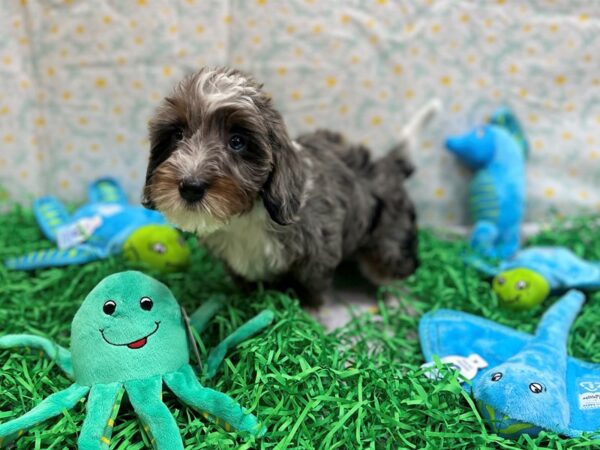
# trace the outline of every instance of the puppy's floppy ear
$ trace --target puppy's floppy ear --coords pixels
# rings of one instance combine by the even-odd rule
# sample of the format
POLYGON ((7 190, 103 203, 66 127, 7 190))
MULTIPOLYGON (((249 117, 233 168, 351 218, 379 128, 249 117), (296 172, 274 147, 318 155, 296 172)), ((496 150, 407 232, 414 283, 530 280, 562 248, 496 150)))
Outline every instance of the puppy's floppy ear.
POLYGON ((266 182, 262 189, 261 194, 264 205, 272 220, 281 225, 288 225, 294 222, 301 206, 305 179, 306 175, 299 152, 295 149, 280 115, 272 110, 270 123, 269 138, 272 151, 273 162, 272 169, 266 182))

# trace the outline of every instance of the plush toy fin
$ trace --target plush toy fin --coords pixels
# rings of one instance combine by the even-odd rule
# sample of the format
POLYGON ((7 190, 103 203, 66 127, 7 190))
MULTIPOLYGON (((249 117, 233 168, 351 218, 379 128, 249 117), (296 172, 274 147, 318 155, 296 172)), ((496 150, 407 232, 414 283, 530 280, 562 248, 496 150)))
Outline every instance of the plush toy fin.
POLYGON ((60 227, 69 222, 69 216, 63 204, 53 197, 47 196, 35 200, 33 204, 33 212, 39 227, 46 238, 56 243, 56 230, 60 227))
POLYGON ((502 107, 495 111, 490 119, 490 124, 502 127, 511 133, 511 134, 519 144, 523 151, 523 155, 527 158, 529 155, 529 144, 522 126, 514 113, 508 107, 502 107))
POLYGON ((240 343, 261 331, 271 323, 274 317, 273 311, 268 310, 264 310, 234 331, 228 336, 212 350, 208 357, 208 362, 207 377, 212 378, 216 373, 228 350, 232 349, 240 343))
POLYGON ((19 348, 34 349, 38 349, 45 353, 49 359, 53 360, 70 378, 73 378, 73 371, 71 355, 69 351, 45 338, 33 335, 19 334, 21 335, 6 335, 0 338, 0 349, 19 348))
POLYGON ((98 255, 89 250, 76 247, 69 249, 61 250, 55 249, 41 250, 33 252, 23 256, 6 259, 5 264, 9 269, 18 270, 31 270, 59 266, 78 264, 82 264, 99 259, 98 255))
POLYGON ((108 177, 104 177, 97 180, 90 185, 88 189, 88 196, 91 203, 111 203, 128 204, 128 200, 125 192, 116 179, 108 177))

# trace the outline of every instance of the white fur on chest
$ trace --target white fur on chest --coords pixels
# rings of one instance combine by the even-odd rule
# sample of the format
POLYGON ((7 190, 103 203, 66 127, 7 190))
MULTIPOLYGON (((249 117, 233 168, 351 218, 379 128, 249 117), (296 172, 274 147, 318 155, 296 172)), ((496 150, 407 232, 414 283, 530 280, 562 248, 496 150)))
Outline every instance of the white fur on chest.
POLYGON ((269 229, 269 220, 264 207, 260 201, 250 212, 233 219, 222 228, 215 232, 200 239, 216 256, 226 261, 232 270, 236 273, 251 281, 267 280, 287 270, 289 266, 288 262, 284 256, 283 246, 274 235, 273 231, 269 229))

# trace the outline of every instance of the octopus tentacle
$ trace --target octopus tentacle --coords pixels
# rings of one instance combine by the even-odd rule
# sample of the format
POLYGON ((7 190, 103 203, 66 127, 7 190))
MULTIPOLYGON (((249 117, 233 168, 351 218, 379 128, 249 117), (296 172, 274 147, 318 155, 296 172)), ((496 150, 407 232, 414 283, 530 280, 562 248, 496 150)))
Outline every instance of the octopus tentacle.
POLYGON ((235 330, 211 351, 208 357, 208 362, 207 377, 211 378, 215 375, 225 356, 228 350, 236 346, 241 342, 256 334, 268 326, 272 322, 274 315, 272 311, 268 310, 264 310, 245 323, 235 330))
POLYGON ((23 334, 17 334, 13 335, 7 335, 0 338, 0 348, 4 349, 21 347, 38 349, 45 353, 49 359, 54 360, 59 367, 64 371, 67 376, 73 379, 73 371, 71 353, 66 349, 45 338, 39 336, 23 334))
POLYGON ((200 306, 190 317, 190 326, 200 334, 206 329, 208 323, 224 305, 224 296, 219 295, 211 298, 200 306))
POLYGON ((230 397, 217 391, 201 386, 191 366, 185 364, 180 370, 166 374, 164 378, 166 384, 180 400, 203 413, 205 417, 214 416, 216 423, 224 427, 228 431, 232 428, 259 436, 263 435, 266 430, 258 421, 256 417, 242 408, 239 404, 230 397))
POLYGON ((83 424, 78 443, 79 450, 104 450, 109 448, 115 418, 118 412, 124 391, 122 383, 116 382, 108 384, 99 384, 92 386, 87 402, 87 409, 86 418, 83 424))
POLYGON ((155 376, 150 378, 137 380, 133 380, 125 382, 125 386, 130 402, 141 421, 145 431, 150 437, 152 446, 158 450, 183 450, 183 445, 179 431, 175 420, 167 407, 162 401, 162 380, 161 376, 155 376))
POLYGON ((13 439, 22 435, 25 429, 29 428, 52 417, 59 415, 63 410, 73 408, 78 401, 86 395, 90 388, 87 386, 82 386, 75 383, 66 389, 53 394, 48 397, 27 413, 13 420, 0 424, 0 446, 13 439))

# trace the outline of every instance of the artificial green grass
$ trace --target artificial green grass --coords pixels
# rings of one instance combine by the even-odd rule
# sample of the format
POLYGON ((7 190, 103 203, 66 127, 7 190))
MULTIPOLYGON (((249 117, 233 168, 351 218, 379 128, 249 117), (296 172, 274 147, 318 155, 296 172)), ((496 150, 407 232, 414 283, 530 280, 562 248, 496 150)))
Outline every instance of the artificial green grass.
MULTIPOLYGON (((417 338, 418 319, 425 312, 439 308, 453 308, 471 312, 528 332, 533 331, 543 310, 555 299, 548 299, 542 308, 518 314, 500 309, 488 283, 459 260, 458 253, 465 247, 461 240, 447 240, 423 230, 420 249, 422 265, 418 272, 403 284, 381 289, 380 298, 391 294, 400 298, 400 307, 391 309, 380 302, 380 314, 358 316, 347 326, 328 335, 295 301, 285 293, 259 291, 248 297, 236 291, 220 266, 190 239, 193 250, 193 266, 187 274, 153 275, 167 283, 189 313, 213 294, 226 294, 232 303, 213 320, 213 324, 199 341, 201 355, 205 359, 209 348, 258 311, 267 307, 276 312, 276 320, 268 331, 248 341, 229 355, 217 377, 204 383, 230 395, 254 412, 269 428, 266 437, 257 440, 227 432, 210 423, 194 411, 183 406, 166 390, 164 399, 175 416, 187 449, 263 448, 268 449, 318 448, 323 449, 396 448, 426 449, 531 448, 580 448, 597 446, 587 438, 563 439, 551 433, 542 433, 538 438, 522 437, 519 441, 505 440, 488 431, 453 373, 448 373, 442 381, 429 381, 418 367, 423 363, 417 338)), ((128 268, 119 257, 78 267, 44 270, 33 273, 9 272, 0 265, 0 333, 40 333, 68 347, 70 322, 82 299, 105 275, 128 268)), ((65 388, 71 383, 54 364, 36 354, 4 349, 0 354, 0 422, 21 415, 52 393, 65 388)), ((15 442, 15 449, 73 449, 85 415, 83 404, 30 430, 15 442)), ((597 218, 581 218, 540 233, 531 243, 566 245, 587 259, 600 259, 600 233, 597 218)), ((0 259, 48 246, 37 229, 30 211, 17 208, 0 217, 0 259)), ((569 344, 572 354, 600 364, 600 293, 594 293, 589 298, 572 331, 569 344)), ((132 449, 149 448, 149 440, 126 401, 116 420, 111 448, 132 449)))

